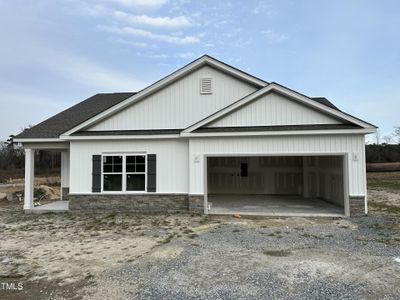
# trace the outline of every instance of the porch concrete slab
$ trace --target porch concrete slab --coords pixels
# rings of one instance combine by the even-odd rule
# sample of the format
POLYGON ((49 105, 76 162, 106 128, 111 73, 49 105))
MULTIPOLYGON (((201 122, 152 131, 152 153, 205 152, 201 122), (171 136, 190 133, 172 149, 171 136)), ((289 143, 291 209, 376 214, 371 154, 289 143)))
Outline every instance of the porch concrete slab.
POLYGON ((220 194, 218 195, 208 195, 208 202, 211 203, 211 209, 209 210, 209 214, 236 214, 247 215, 270 216, 283 216, 326 217, 344 217, 344 208, 317 198, 304 198, 300 196, 270 195, 256 195, 220 194))
POLYGON ((47 213, 61 213, 69 211, 69 201, 57 201, 43 205, 37 206, 25 212, 30 213, 40 214, 47 213))

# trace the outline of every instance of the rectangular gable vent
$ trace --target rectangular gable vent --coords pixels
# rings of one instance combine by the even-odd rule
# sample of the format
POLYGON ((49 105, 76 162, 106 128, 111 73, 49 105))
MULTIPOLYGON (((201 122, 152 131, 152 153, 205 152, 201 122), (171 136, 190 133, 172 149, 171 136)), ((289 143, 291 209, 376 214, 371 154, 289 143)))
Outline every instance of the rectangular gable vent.
POLYGON ((200 81, 200 94, 212 94, 212 79, 210 78, 201 78, 200 81))

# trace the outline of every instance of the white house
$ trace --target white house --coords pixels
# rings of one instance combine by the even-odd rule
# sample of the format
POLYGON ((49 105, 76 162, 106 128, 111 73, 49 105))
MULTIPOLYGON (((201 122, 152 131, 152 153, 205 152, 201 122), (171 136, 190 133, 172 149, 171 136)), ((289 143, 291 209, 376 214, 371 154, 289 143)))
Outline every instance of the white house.
POLYGON ((232 213, 274 215, 351 215, 367 213, 365 150, 365 135, 376 131, 376 127, 340 110, 324 98, 309 97, 276 83, 269 83, 208 56, 203 56, 137 93, 120 93, 98 94, 62 112, 18 135, 14 140, 23 143, 26 155, 25 188, 24 209, 33 210, 33 198, 34 150, 47 149, 62 152, 62 200, 69 200, 69 210, 156 212, 192 211, 206 213, 232 213))

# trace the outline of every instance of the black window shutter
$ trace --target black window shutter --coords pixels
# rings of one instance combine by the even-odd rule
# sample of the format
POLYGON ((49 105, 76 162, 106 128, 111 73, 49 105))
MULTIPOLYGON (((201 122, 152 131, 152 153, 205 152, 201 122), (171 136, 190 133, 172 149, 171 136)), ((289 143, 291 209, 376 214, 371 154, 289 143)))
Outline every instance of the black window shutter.
POLYGON ((148 154, 147 157, 147 192, 156 192, 156 154, 148 154))
POLYGON ((101 192, 101 155, 93 155, 92 160, 93 164, 92 171, 92 192, 101 192))

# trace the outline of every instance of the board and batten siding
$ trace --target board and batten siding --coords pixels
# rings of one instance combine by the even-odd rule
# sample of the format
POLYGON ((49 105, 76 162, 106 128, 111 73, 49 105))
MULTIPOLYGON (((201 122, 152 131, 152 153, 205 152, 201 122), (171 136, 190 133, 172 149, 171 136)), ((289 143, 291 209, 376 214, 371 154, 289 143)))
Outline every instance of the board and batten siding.
POLYGON ((349 186, 349 196, 356 196, 365 195, 366 187, 365 170, 364 135, 314 135, 312 136, 274 136, 242 137, 192 138, 189 142, 189 173, 190 171, 189 193, 194 195, 199 194, 204 194, 204 159, 205 155, 270 155, 330 155, 347 154, 349 186))
POLYGON ((70 193, 75 194, 88 194, 92 193, 92 155, 108 153, 139 153, 156 154, 157 158, 157 170, 156 193, 188 193, 188 140, 168 139, 163 140, 126 140, 120 141, 116 140, 106 141, 72 141, 70 144, 70 193))
POLYGON ((229 114, 211 123, 207 127, 230 127, 253 126, 295 125, 324 124, 338 124, 342 123, 338 120, 304 105, 296 102, 276 93, 269 93, 259 98, 229 114))
POLYGON ((161 129, 183 129, 202 119, 245 96, 255 91, 257 88, 247 83, 228 75, 209 66, 203 66, 203 67, 180 79, 163 89, 138 102, 108 118, 89 128, 87 130, 91 131, 112 130, 130 130, 161 129), (200 94, 200 78, 212 78, 212 94, 200 94))

